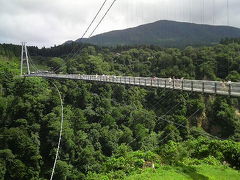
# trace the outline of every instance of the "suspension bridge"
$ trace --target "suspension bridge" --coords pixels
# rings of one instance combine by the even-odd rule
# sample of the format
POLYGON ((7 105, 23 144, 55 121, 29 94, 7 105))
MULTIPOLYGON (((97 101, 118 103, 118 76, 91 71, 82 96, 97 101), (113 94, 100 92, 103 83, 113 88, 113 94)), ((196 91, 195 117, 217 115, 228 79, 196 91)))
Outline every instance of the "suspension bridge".
MULTIPOLYGON (((158 88, 163 88, 171 90, 186 91, 201 93, 222 95, 236 97, 240 97, 240 82, 233 82, 229 81, 227 82, 219 81, 197 80, 182 79, 168 78, 146 77, 117 76, 111 75, 98 75, 64 74, 53 74, 48 72, 41 71, 37 71, 37 73, 31 73, 29 63, 29 55, 27 50, 26 43, 22 43, 21 67, 21 76, 28 77, 40 77, 54 79, 64 79, 79 80, 100 82, 121 84, 124 85, 128 85, 149 87, 158 88), (23 74, 23 64, 26 61, 27 68, 27 74, 23 74)), ((95 16, 86 30, 80 40, 85 36, 101 11, 107 0, 105 0, 95 16)), ((111 4, 94 29, 90 34, 89 38, 95 31, 101 23, 112 7, 116 0, 114 0, 111 4)), ((229 4, 228 0, 226 5, 227 7, 227 24, 229 24, 229 4)), ((80 52, 81 48, 76 52, 75 52, 73 56, 80 52)), ((202 9, 204 10, 204 0, 202 9)), ((202 17, 204 17, 204 13, 203 11, 202 17)))
POLYGON ((201 93, 214 94, 231 96, 240 97, 240 83, 227 81, 229 82, 213 81, 199 80, 177 79, 167 78, 145 77, 137 77, 125 76, 103 75, 91 75, 69 74, 57 74, 39 73, 32 74, 22 75, 25 77, 40 77, 52 79, 59 79, 82 80, 87 81, 94 82, 92 81, 98 82, 113 83, 125 85, 141 86, 146 87, 162 88, 176 90, 196 92, 201 93))

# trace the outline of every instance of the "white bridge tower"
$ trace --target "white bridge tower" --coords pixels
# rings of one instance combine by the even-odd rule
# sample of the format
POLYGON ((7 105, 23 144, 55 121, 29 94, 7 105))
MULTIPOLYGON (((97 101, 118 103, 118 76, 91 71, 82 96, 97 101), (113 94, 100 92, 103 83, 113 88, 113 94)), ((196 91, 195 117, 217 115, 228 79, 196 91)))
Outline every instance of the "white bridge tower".
POLYGON ((27 74, 30 74, 29 60, 27 46, 26 47, 26 42, 22 42, 22 46, 21 59, 21 74, 19 75, 23 75, 23 66, 24 62, 26 62, 27 68, 27 74))

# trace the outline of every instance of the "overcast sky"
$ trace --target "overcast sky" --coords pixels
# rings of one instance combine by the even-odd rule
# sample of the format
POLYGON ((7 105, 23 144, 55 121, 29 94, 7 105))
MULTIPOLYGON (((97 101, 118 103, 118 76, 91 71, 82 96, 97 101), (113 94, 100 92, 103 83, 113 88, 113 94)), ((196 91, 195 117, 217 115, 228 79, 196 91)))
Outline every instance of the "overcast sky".
MULTIPOLYGON (((22 41, 26 41, 30 45, 36 45, 40 47, 45 46, 47 47, 55 45, 61 44, 68 40, 75 40, 81 37, 83 33, 100 7, 104 0, 0 0, 0 43, 13 43, 18 44, 22 41)), ((240 0, 117 0, 113 7, 95 33, 96 34, 113 30, 122 29, 136 26, 141 24, 153 22, 159 20, 171 20, 218 25, 230 25, 240 28, 240 0), (229 1, 229 12, 227 9, 227 1, 229 1)), ((103 10, 103 14, 109 6, 113 0, 107 0, 106 6, 103 10)), ((85 36, 88 37, 89 33, 85 36)))

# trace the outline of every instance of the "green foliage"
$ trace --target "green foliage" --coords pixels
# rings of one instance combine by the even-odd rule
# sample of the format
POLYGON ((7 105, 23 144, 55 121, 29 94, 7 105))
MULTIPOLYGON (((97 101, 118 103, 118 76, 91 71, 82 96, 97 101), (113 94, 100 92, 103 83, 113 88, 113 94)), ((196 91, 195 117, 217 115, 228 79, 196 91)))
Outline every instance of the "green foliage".
MULTIPOLYGON (((177 175, 179 171, 201 178, 194 166, 204 167, 208 164, 213 166, 225 164, 227 173, 232 173, 227 166, 240 169, 239 158, 240 154, 239 144, 232 140, 239 141, 240 133, 239 99, 235 98, 208 96, 157 89, 148 89, 111 84, 92 83, 81 81, 60 80, 54 82, 60 90, 64 101, 64 120, 62 140, 54 178, 59 179, 122 179, 141 172, 145 173, 145 162, 154 163, 156 169, 148 170, 154 173, 154 171, 169 172, 173 175, 177 175), (232 139, 227 141, 213 140, 209 136, 232 139), (178 166, 171 168, 168 164, 178 166)), ((18 50, 0 46, 0 168, 0 179, 49 179, 56 151, 59 136, 61 108, 58 95, 50 80, 38 78, 19 78, 19 63, 14 55, 18 50)), ((41 50, 31 47, 33 53, 39 61, 40 65, 48 65, 54 69, 66 62, 58 72, 65 71, 72 73, 104 74, 142 76, 148 76, 202 79, 209 79, 214 80, 222 78, 229 80, 239 81, 239 44, 234 44, 197 48, 188 47, 183 50, 175 49, 162 49, 158 47, 120 47, 113 49, 85 46, 82 52, 74 58, 66 59, 63 55, 71 50, 68 46, 55 47, 41 50), (43 54, 50 57, 42 57, 43 54)))
POLYGON ((133 152, 129 152, 120 156, 117 154, 107 160, 105 164, 106 168, 106 172, 111 172, 122 171, 127 174, 129 174, 135 171, 138 171, 142 169, 140 168, 143 168, 145 162, 151 162, 157 164, 158 164, 161 162, 161 158, 156 154, 152 152, 149 151, 145 152, 140 151, 137 151, 133 152))
POLYGON ((190 157, 200 159, 206 158, 210 156, 212 156, 221 162, 225 162, 231 165, 231 166, 239 169, 240 167, 239 161, 240 157, 240 144, 236 142, 228 140, 223 141, 215 140, 210 140, 206 138, 200 138, 198 139, 197 139, 185 142, 184 144, 187 148, 189 153, 190 153, 190 157))
POLYGON ((63 64, 65 63, 63 59, 55 57, 53 58, 51 58, 48 63, 48 66, 50 66, 52 70, 56 71, 57 72, 65 72, 66 68, 63 64))
POLYGON ((181 163, 188 166, 205 164, 218 166, 222 165, 222 163, 214 157, 213 156, 209 156, 207 157, 202 159, 188 158, 190 157, 184 158, 183 159, 181 163))
POLYGON ((169 143, 163 145, 159 147, 157 151, 160 155, 162 158, 164 163, 170 164, 172 165, 177 163, 183 160, 183 158, 188 157, 188 152, 186 148, 181 144, 171 141, 167 142, 169 143))

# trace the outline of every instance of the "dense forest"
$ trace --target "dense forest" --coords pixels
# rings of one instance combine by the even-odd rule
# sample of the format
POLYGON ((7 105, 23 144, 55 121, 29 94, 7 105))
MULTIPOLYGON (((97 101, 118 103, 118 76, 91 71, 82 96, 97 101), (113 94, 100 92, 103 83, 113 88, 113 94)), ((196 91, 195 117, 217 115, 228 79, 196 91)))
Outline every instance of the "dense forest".
MULTIPOLYGON (((53 82, 59 89, 64 101, 64 117, 63 134, 59 157, 53 179, 84 179, 88 180, 101 179, 156 179, 169 179, 169 177, 175 177, 179 179, 216 179, 220 176, 224 179, 240 179, 240 98, 192 93, 160 89, 92 82, 35 78, 24 78, 19 76, 21 47, 16 45, 2 44, 0 48, 0 179, 14 179, 18 180, 31 179, 49 179, 55 157, 60 127, 61 109, 59 96, 53 82)), ((36 68, 44 68, 58 73, 97 74, 106 74, 140 76, 173 77, 191 79, 222 80, 240 81, 240 43, 236 40, 226 39, 218 45, 210 47, 187 47, 183 49, 167 48, 162 48, 155 46, 143 46, 133 47, 121 46, 113 48, 100 47, 73 43, 49 48, 28 47, 32 62, 36 68)))

